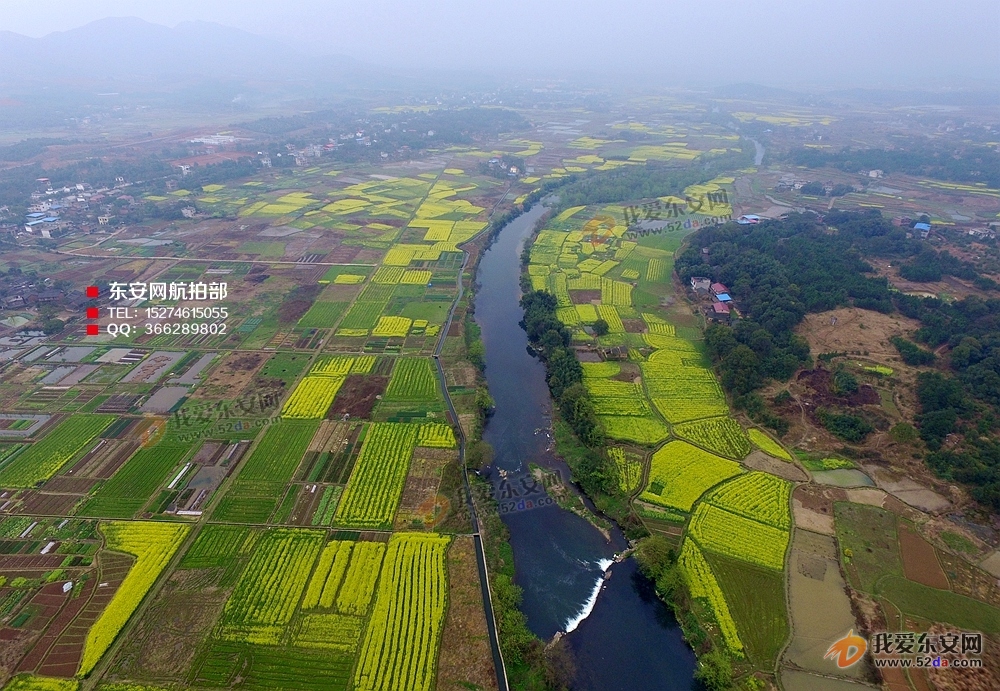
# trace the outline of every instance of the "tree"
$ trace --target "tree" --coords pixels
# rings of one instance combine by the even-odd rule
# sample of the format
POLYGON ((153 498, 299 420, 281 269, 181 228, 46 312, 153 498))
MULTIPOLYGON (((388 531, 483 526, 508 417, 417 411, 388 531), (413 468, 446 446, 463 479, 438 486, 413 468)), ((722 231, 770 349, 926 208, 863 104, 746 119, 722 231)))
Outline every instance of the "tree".
POLYGON ((699 666, 695 673, 696 680, 701 683, 703 687, 711 691, 724 691, 731 687, 733 680, 732 666, 727 654, 716 648, 698 658, 699 666))
POLYGON ((833 374, 832 381, 832 389, 835 394, 840 395, 845 395, 853 393, 857 391, 859 386, 857 378, 850 372, 846 369, 840 368, 833 374))
POLYGON ((676 554, 673 546, 663 535, 655 534, 640 542, 635 553, 637 562, 643 574, 655 581, 667 570, 676 564, 676 554))
POLYGON ((42 330, 47 336, 61 332, 64 328, 65 324, 62 320, 55 318, 44 319, 42 323, 42 330))
POLYGON ((598 318, 594 323, 592 327, 593 331, 598 336, 602 336, 606 335, 609 331, 609 326, 606 320, 602 318, 598 318))
POLYGON ((723 385, 736 395, 742 395, 750 392, 762 385, 764 378, 760 370, 760 360, 751 348, 740 343, 720 363, 723 385))

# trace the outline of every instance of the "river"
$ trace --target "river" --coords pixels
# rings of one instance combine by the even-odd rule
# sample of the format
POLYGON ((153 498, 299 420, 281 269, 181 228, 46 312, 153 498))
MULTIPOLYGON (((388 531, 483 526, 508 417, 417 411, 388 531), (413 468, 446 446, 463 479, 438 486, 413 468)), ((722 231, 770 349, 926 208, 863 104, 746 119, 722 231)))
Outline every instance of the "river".
POLYGON ((515 579, 524 592, 522 607, 531 630, 545 641, 562 630, 576 658, 575 690, 690 689, 696 661, 669 609, 655 597, 651 583, 639 574, 633 559, 615 563, 613 558, 628 546, 620 531, 614 527, 608 539, 586 519, 555 505, 527 470, 530 462, 567 476, 568 468, 553 453, 551 426, 552 401, 545 381, 544 365, 530 354, 526 335, 519 325, 523 313, 519 306, 520 253, 545 208, 538 205, 506 226, 481 260, 477 272, 476 321, 481 326, 486 353, 486 378, 497 407, 485 426, 484 437, 494 448, 494 463, 486 472, 495 490, 514 553, 515 579))

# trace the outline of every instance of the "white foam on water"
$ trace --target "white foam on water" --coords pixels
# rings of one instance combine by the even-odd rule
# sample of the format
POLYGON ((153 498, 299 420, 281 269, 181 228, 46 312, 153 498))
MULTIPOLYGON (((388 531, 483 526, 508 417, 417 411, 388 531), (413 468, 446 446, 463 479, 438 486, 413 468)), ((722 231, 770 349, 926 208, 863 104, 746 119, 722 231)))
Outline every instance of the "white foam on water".
POLYGON ((581 622, 588 617, 595 607, 597 600, 604 583, 604 575, 608 569, 614 562, 612 559, 603 559, 598 561, 597 565, 601 570, 601 575, 597 580, 589 597, 576 615, 567 621, 564 632, 569 633, 576 629, 581 622))

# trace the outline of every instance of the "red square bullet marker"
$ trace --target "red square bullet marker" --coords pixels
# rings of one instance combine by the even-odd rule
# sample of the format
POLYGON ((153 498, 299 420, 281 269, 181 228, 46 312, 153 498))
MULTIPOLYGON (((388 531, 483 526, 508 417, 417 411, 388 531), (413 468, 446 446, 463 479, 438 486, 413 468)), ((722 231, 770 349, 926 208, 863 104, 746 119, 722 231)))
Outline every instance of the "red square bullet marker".
POLYGON ((99 335, 99 326, 96 324, 88 324, 86 332, 88 336, 94 336, 99 335))
POLYGON ((95 319, 99 318, 99 309, 96 307, 89 307, 86 311, 86 319, 95 319))
POLYGON ((99 290, 98 286, 88 286, 86 289, 86 296, 89 298, 95 298, 99 297, 99 290))

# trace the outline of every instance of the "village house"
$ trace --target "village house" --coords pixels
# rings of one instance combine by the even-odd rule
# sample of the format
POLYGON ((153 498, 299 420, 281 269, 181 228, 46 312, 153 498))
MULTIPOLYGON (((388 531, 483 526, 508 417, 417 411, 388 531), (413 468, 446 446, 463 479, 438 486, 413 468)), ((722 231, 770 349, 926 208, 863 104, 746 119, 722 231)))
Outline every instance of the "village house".
POLYGON ((717 282, 710 284, 710 291, 713 296, 717 296, 721 294, 728 294, 729 290, 724 284, 717 282))
POLYGON ((707 319, 714 322, 729 323, 731 318, 731 310, 728 304, 720 302, 713 302, 712 305, 705 310, 707 319))
POLYGON ((711 283, 711 279, 706 277, 692 276, 690 280, 691 289, 696 293, 708 294, 710 291, 711 283))

